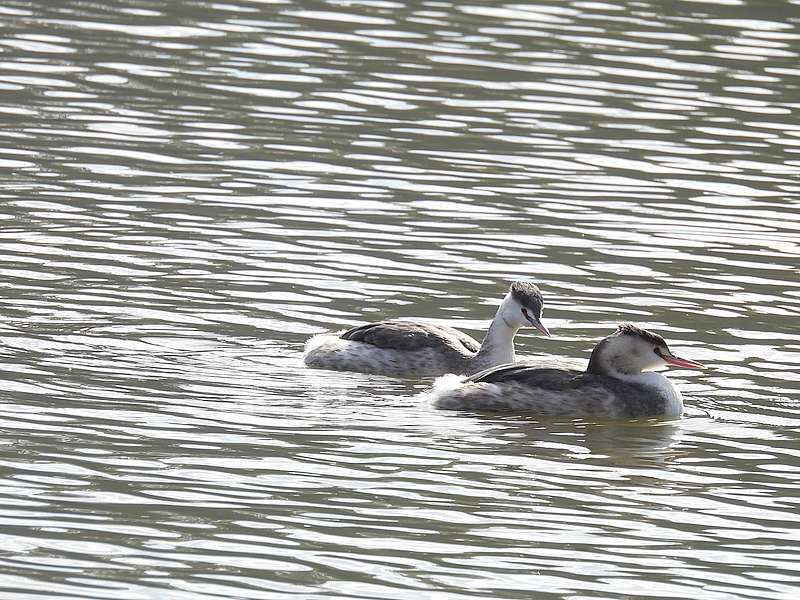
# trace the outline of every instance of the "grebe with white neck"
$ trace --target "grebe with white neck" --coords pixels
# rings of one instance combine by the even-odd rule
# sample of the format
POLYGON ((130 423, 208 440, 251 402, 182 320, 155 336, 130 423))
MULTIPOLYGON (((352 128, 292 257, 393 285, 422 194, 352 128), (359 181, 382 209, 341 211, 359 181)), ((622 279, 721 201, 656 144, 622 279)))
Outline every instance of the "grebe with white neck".
POLYGON ((431 394, 433 406, 441 409, 524 414, 553 417, 582 418, 635 418, 650 417, 677 418, 683 413, 682 396, 668 378, 650 370, 668 365, 691 369, 705 368, 701 363, 675 356, 661 336, 630 324, 622 324, 615 333, 603 339, 595 346, 586 371, 541 368, 524 364, 504 365, 481 372, 461 381, 453 377, 438 379, 431 394))
POLYGON ((482 343, 451 327, 406 320, 392 320, 373 323, 338 332, 317 335, 307 342, 304 354, 304 362, 310 367, 387 375, 397 377, 435 377, 450 373, 468 375, 499 364, 515 362, 514 337, 522 326, 532 326, 545 336, 551 336, 548 330, 541 322, 543 299, 538 287, 528 282, 514 282, 500 305, 482 343))

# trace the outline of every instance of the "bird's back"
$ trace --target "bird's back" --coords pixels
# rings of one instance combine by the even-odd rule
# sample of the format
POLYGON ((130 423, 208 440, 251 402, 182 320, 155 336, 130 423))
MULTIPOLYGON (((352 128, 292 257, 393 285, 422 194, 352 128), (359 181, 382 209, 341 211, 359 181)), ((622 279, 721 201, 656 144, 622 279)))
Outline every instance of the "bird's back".
POLYGON ((353 328, 337 334, 323 334, 312 339, 307 346, 304 358, 307 365, 323 368, 380 374, 398 377, 434 377, 449 373, 464 373, 471 358, 480 350, 480 344, 470 337, 450 327, 400 320, 373 323, 353 328))
POLYGON ((360 342, 384 349, 390 349, 402 351, 415 351, 427 349, 433 349, 445 352, 455 352, 461 355, 470 356, 478 352, 480 344, 469 336, 451 327, 411 321, 391 320, 368 324, 350 329, 339 335, 342 339, 360 342))
POLYGON ((664 413, 667 400, 658 389, 630 381, 568 369, 539 368, 534 365, 516 364, 496 367, 476 374, 464 380, 463 384, 448 390, 443 390, 434 396, 434 406, 444 409, 495 412, 515 412, 539 415, 584 418, 631 418, 657 416, 664 413))

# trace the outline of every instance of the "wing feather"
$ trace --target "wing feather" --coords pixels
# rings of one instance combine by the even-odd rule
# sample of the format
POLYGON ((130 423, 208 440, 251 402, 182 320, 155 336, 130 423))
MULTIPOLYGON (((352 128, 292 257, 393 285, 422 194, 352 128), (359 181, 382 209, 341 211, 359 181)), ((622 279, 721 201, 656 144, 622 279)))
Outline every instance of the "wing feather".
POLYGON ((469 336, 455 329, 449 327, 411 321, 402 321, 396 320, 372 323, 350 329, 339 336, 343 339, 362 342, 379 348, 411 351, 429 348, 437 348, 446 347, 462 352, 476 353, 479 349, 481 344, 469 336))

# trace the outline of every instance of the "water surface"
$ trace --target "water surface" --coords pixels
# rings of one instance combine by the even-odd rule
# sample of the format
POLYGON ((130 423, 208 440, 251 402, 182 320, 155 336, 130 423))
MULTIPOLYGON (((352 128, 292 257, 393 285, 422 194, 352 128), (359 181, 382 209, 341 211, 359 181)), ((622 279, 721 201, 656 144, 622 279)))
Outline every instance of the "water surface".
POLYGON ((599 598, 794 599, 800 583, 797 476, 800 465, 800 354, 798 48, 797 2, 587 2, 499 3, 299 2, 159 3, 131 0, 102 4, 6 2, 0 9, 0 168, 0 257, 2 368, 0 591, 15 599, 341 599, 599 598), (478 338, 512 279, 533 279, 545 293, 549 340, 525 331, 518 339, 519 353, 581 357, 623 320, 662 332, 676 353, 708 364, 705 372, 673 371, 688 412, 679 422, 580 423, 436 412, 420 398, 428 383, 304 369, 302 345, 311 334, 386 317, 417 317, 456 326, 478 338))

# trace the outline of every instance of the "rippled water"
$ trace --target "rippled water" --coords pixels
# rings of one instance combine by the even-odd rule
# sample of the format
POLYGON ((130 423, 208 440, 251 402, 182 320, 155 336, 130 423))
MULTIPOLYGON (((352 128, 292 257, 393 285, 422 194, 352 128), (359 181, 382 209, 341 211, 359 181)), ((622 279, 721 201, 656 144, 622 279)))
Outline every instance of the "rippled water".
POLYGON ((800 122, 800 7, 796 1, 467 3, 381 1, 172 3, 132 0, 109 3, 9 1, 0 6, 0 159, 2 399, 0 514, 0 596, 17 599, 380 599, 555 598, 795 599, 800 588, 798 510, 800 367, 800 122), (414 316, 451 324, 479 337, 510 279, 537 280, 545 295, 550 341, 527 333, 518 338, 520 353, 580 357, 624 319, 662 332, 677 352, 710 365, 706 372, 674 372, 688 404, 684 420, 668 423, 561 423, 436 412, 419 399, 427 383, 305 369, 300 360, 303 343, 313 333, 385 317, 414 316))

